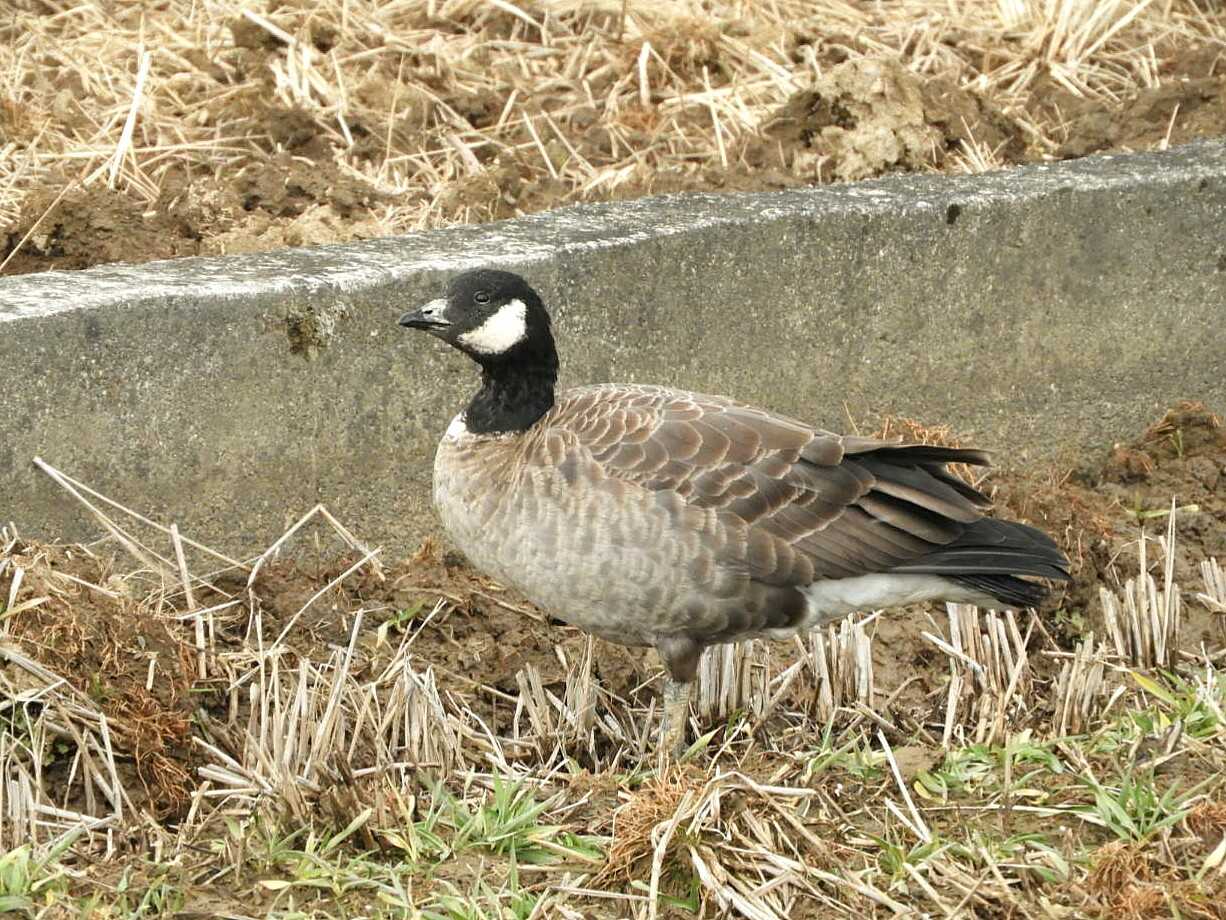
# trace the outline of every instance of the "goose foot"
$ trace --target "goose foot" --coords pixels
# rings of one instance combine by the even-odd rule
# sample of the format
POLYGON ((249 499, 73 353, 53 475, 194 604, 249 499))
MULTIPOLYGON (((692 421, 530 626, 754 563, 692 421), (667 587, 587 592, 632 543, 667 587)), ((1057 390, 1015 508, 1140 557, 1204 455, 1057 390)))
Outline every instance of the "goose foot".
POLYGON ((677 681, 666 676, 663 697, 663 716, 661 728, 661 748, 676 761, 686 752, 686 728, 688 722, 690 683, 677 681))

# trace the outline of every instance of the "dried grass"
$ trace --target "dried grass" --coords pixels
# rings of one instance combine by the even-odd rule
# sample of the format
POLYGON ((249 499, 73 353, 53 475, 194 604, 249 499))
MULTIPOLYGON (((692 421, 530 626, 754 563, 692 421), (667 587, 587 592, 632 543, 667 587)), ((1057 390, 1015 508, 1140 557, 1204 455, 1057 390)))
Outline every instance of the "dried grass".
POLYGON ((1201 570, 1205 591, 1196 595, 1199 600, 1216 613, 1226 613, 1226 571, 1215 557, 1201 561, 1201 570))
POLYGON ((0 643, 0 661, 6 666, 0 674, 3 703, 0 708, 5 730, 0 733, 0 850, 30 843, 52 845, 55 838, 84 830, 91 834, 121 829, 127 819, 136 815, 117 763, 113 734, 107 717, 64 679, 11 645, 0 643), (72 745, 72 761, 48 770, 59 759, 54 747, 62 741, 72 745))
MULTIPOLYGON (((802 818, 805 804, 817 794, 811 790, 765 785, 737 772, 716 772, 703 782, 693 773, 673 772, 646 784, 617 809, 609 859, 596 881, 649 877, 647 917, 655 917, 659 894, 675 887, 676 876, 697 878, 717 912, 757 920, 781 920, 791 915, 790 907, 801 893, 825 903, 835 903, 818 888, 836 877, 811 862, 812 855, 824 856, 825 844, 805 827, 802 818)), ((891 904, 895 902, 874 886, 838 879, 839 887, 891 904)))
POLYGON ((949 656, 951 676, 945 710, 943 744, 949 744, 954 735, 954 728, 968 722, 975 726, 974 737, 979 743, 989 743, 1002 734, 1005 726, 1019 720, 1026 713, 1031 685, 1031 673, 1028 650, 1032 629, 1023 638, 1013 612, 982 611, 973 605, 946 604, 950 637, 945 640, 926 632, 921 635, 949 656))
POLYGON ((815 712, 818 719, 826 722, 842 709, 854 709, 859 705, 873 707, 875 700, 875 688, 870 638, 866 627, 876 615, 849 618, 810 633, 807 644, 798 638, 797 643, 815 679, 817 690, 815 712))
MULTIPOLYGON (((44 185, 119 190, 152 208, 207 197, 202 179, 228 186, 301 154, 335 165, 337 181, 354 181, 378 194, 374 214, 340 221, 326 203, 283 221, 311 242, 310 221, 323 222, 325 235, 376 235, 531 211, 535 195, 562 202, 617 195, 619 188, 651 189, 657 177, 695 176, 712 163, 728 169, 792 94, 843 58, 897 58, 915 74, 940 75, 990 98, 1021 121, 1037 151, 1054 149, 1061 140, 1062 119, 1029 115, 1024 104, 1035 87, 1051 83, 1076 96, 1110 103, 1158 83, 1164 70, 1189 47, 1226 48, 1226 12, 1193 0, 1004 0, 988 3, 906 0, 885 5, 785 0, 752 5, 671 0, 659 3, 483 2, 476 0, 347 0, 335 3, 241 3, 237 0, 169 0, 152 9, 140 4, 13 0, 0 24, 0 228, 16 219, 30 190, 44 185)), ((972 137, 954 155, 953 169, 978 172, 996 166, 995 152, 972 137)), ((239 217, 217 212, 216 249, 261 244, 239 239, 239 217)), ((60 207, 62 195, 48 203, 42 218, 60 207)))
MULTIPOLYGON (((131 511, 100 519, 111 545, 143 573, 139 579, 109 576, 90 586, 50 576, 49 553, 0 528, 0 596, 15 613, 3 620, 0 725, 0 846, 47 845, 79 832, 79 853, 102 850, 136 826, 152 848, 179 861, 213 853, 199 877, 242 872, 253 827, 275 836, 306 828, 350 840, 345 853, 420 853, 414 838, 446 811, 452 824, 482 820, 506 783, 518 784, 512 803, 536 796, 541 837, 562 863, 520 866, 532 892, 558 916, 589 916, 594 898, 619 916, 662 917, 673 897, 709 914, 771 920, 809 910, 832 916, 1032 915, 1038 904, 1078 911, 1082 889, 1122 916, 1152 916, 1154 892, 1169 888, 1185 916, 1206 916, 1201 880, 1223 863, 1221 789, 1199 801, 1178 832, 1153 843, 1103 846, 1084 868, 1046 841, 1032 848, 1011 821, 1079 818, 1095 833, 1107 824, 1074 801, 1067 780, 1046 785, 1034 763, 1006 759, 1002 784, 970 803, 919 795, 914 748, 929 747, 940 764, 942 750, 991 761, 1007 749, 1057 751, 1072 771, 1116 762, 1070 744, 1070 735, 1107 731, 1106 714, 1125 691, 1113 678, 1120 656, 1087 637, 1050 685, 1031 645, 1036 621, 952 604, 925 640, 948 659, 950 679, 912 726, 892 707, 908 681, 883 700, 873 670, 875 614, 843 621, 782 650, 760 643, 716 649, 703 661, 694 705, 697 728, 724 730, 721 745, 693 763, 653 772, 654 709, 609 692, 596 669, 593 642, 563 661, 563 684, 552 684, 530 663, 517 673, 518 695, 479 685, 470 694, 442 688, 431 663, 416 653, 423 630, 437 629, 451 602, 439 601, 412 630, 373 629, 364 606, 345 614, 345 640, 329 648, 296 641, 320 592, 273 621, 257 591, 273 560, 317 522, 357 562, 324 581, 331 590, 350 578, 385 578, 378 556, 321 507, 313 509, 261 554, 225 565, 247 587, 228 600, 199 640, 201 586, 217 583, 217 553, 131 511), (155 613, 179 639, 186 679, 213 694, 190 726, 192 776, 161 772, 168 785, 188 790, 175 834, 157 828, 135 803, 130 760, 160 753, 140 746, 139 729, 166 738, 165 707, 111 717, 28 653, 26 632, 12 627, 64 601, 70 591, 101 592, 155 613), (561 829, 592 833, 612 827, 603 861, 548 841, 561 829), (497 725, 479 703, 482 693, 512 706, 497 725), (59 741, 72 753, 48 777, 49 747, 59 741), (618 806, 593 806, 600 789, 614 791, 618 806), (1064 874, 1069 885, 1038 880, 1064 874)), ((1223 765, 1221 690, 1208 659, 1189 682, 1201 714, 1194 730, 1162 725, 1161 763, 1195 763, 1205 771, 1223 765)), ((47 473, 92 514, 121 507, 44 463, 47 473)), ((1174 588, 1165 575, 1163 590, 1149 589, 1146 611, 1160 611, 1174 588)), ((1156 740, 1134 732, 1121 742, 1134 752, 1156 740)), ((1128 648, 1157 650, 1157 642, 1138 643, 1119 621, 1128 648)), ((161 666, 148 678, 156 690, 171 677, 161 666)), ((1168 530, 1165 560, 1176 551, 1168 530)))
POLYGON ((1172 501, 1166 534, 1162 542, 1164 557, 1162 588, 1159 588, 1148 567, 1148 540, 1143 533, 1139 545, 1139 571, 1137 579, 1129 579, 1124 586, 1122 597, 1104 587, 1100 587, 1100 597, 1109 636, 1119 657, 1130 666, 1141 668, 1169 668, 1179 648, 1182 605, 1180 588, 1174 581, 1176 508, 1172 501))
POLYGON ((589 638, 578 661, 568 662, 563 693, 560 697, 545 687, 539 669, 528 663, 516 676, 520 695, 516 702, 512 736, 525 753, 529 751, 543 763, 553 764, 570 756, 581 756, 597 770, 617 770, 628 760, 634 762, 645 756, 653 740, 650 730, 650 713, 632 706, 605 688, 593 672, 594 639, 589 638))
POLYGON ((708 651, 701 659, 695 689, 692 695, 692 705, 701 721, 706 722, 716 719, 726 719, 742 711, 760 719, 769 704, 772 673, 769 651, 764 642, 756 641, 721 645, 708 651))
POLYGON ((1083 641, 1077 643, 1074 654, 1063 662, 1055 684, 1056 714, 1055 724, 1060 735, 1076 734, 1090 730, 1110 704, 1107 700, 1107 647, 1102 642, 1096 646, 1092 631, 1083 641))
MULTIPOLYGON (((228 807, 259 809, 271 804, 299 822, 310 821, 321 795, 337 786, 357 790, 354 807, 375 807, 372 827, 392 827, 398 818, 395 791, 404 787, 406 776, 423 770, 446 773, 466 766, 459 739, 469 729, 454 709, 444 704, 429 666, 414 666, 407 652, 407 639, 373 680, 359 680, 354 673, 362 616, 355 617, 350 646, 336 650, 328 661, 317 663, 301 658, 294 667, 280 654, 245 653, 223 657, 219 663, 228 674, 227 685, 247 691, 233 694, 227 722, 205 721, 204 730, 213 740, 194 739, 208 757, 198 776, 212 784, 208 796, 225 798, 228 807)), ((343 824, 357 816, 355 811, 336 818, 343 824)))

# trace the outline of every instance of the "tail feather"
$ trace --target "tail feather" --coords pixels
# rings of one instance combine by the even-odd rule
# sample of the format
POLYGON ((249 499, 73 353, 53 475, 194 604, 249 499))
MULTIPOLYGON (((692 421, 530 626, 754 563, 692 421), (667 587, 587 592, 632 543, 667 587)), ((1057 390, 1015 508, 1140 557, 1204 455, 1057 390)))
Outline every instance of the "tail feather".
POLYGON ((1069 560, 1050 537, 1028 525, 979 516, 992 503, 984 494, 947 471, 946 464, 991 465, 987 451, 920 444, 888 443, 862 438, 843 438, 844 454, 853 455, 857 465, 876 479, 871 493, 857 500, 862 510, 877 522, 894 526, 910 535, 939 544, 930 552, 887 571, 893 575, 933 575, 972 589, 977 596, 994 598, 1005 607, 1035 606, 1047 595, 1046 586, 1026 579, 1069 580, 1069 560))
POLYGON ((1009 575, 964 575, 948 576, 950 580, 986 594, 994 598, 1007 608, 1037 607, 1050 593, 1045 585, 1009 575))
POLYGON ((945 478, 934 474, 927 465, 906 466, 892 463, 879 452, 858 459, 857 464, 875 478, 874 491, 902 500, 955 521, 971 523, 980 517, 977 507, 986 503, 986 498, 979 496, 969 501, 965 491, 957 488, 945 478))
POLYGON ((942 464, 924 464, 924 468, 935 478, 952 488, 977 506, 982 508, 991 507, 992 501, 979 490, 952 474, 942 464))
POLYGON ((1045 533, 1027 525, 984 517, 967 528, 959 538, 927 555, 890 571, 900 573, 937 574, 984 592, 1010 606, 1034 606, 1048 593, 1045 587, 1016 576, 1029 576, 1065 582, 1070 579, 1068 558, 1045 533))
POLYGON ((978 466, 991 466, 990 454, 986 450, 971 448, 959 448, 936 445, 885 442, 871 439, 843 437, 844 453, 859 455, 872 454, 886 461, 901 465, 960 463, 978 466))

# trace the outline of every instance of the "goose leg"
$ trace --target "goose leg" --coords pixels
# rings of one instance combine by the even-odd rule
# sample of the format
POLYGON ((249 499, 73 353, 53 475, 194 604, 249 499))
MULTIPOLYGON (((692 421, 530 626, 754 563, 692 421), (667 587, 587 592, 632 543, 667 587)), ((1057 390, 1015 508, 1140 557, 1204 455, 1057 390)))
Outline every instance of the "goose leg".
POLYGON ((688 721, 690 686, 696 677, 698 662, 703 649, 699 643, 686 636, 666 636, 657 640, 656 647, 667 671, 664 689, 663 714, 661 729, 661 754, 678 758, 686 751, 686 728, 688 721))
POLYGON ((674 680, 670 675, 665 679, 663 713, 661 729, 661 748, 674 758, 679 760, 686 750, 686 728, 688 720, 690 683, 674 680))

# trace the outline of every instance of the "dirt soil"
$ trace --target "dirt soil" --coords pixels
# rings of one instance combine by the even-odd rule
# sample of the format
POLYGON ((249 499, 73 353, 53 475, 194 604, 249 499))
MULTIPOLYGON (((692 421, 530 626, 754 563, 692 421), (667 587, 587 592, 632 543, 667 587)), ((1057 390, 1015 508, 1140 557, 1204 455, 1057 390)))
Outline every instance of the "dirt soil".
MULTIPOLYGON (((1036 647, 1064 653, 1089 632, 1104 636, 1098 586, 1116 586, 1137 573, 1138 519, 1153 536, 1164 531, 1172 496, 1178 502, 1176 579, 1186 593, 1182 646, 1192 654, 1226 649, 1224 617, 1209 611, 1191 595, 1202 586, 1198 563, 1208 557, 1226 559, 1226 426, 1200 404, 1183 402, 1142 433, 1078 468, 1025 477, 1005 471, 993 478, 998 508, 1044 528, 1067 546, 1075 579, 1052 596, 1036 647)), ((141 804, 163 818, 183 811, 192 788, 196 751, 188 743, 189 725, 198 708, 224 718, 225 681, 197 681, 193 653, 172 611, 149 609, 144 599, 153 583, 147 576, 118 574, 128 559, 61 546, 28 546, 14 557, 29 570, 23 596, 47 595, 51 600, 11 621, 12 638, 32 657, 69 678, 107 714, 128 757, 124 761, 148 796, 141 804), (84 588, 73 577, 106 590, 84 588), (46 566, 31 564, 42 553, 46 566)), ((505 731, 513 714, 517 671, 531 663, 552 692, 562 693, 569 664, 583 655, 585 636, 542 615, 476 573, 432 540, 379 574, 365 570, 347 579, 311 607, 287 638, 292 652, 318 661, 349 642, 354 610, 369 611, 359 646, 359 671, 372 658, 380 624, 397 634, 412 630, 414 656, 434 668, 441 688, 477 697, 473 705, 494 731, 505 731)), ((881 703, 893 696, 887 715, 905 725, 940 723, 949 676, 947 658, 919 635, 923 631, 942 632, 924 608, 882 617, 874 624, 873 662, 881 703)), ((358 557, 274 561, 258 575, 255 587, 269 635, 280 630, 318 590, 345 571, 358 557)), ((655 654, 597 641, 593 670, 607 689, 623 699, 644 704, 657 693, 655 654)), ((245 592, 246 575, 214 580, 218 590, 197 595, 198 606, 221 604, 245 592)), ((217 646, 240 648, 243 624, 218 617, 217 646)), ((1031 656, 1039 679, 1053 677, 1058 659, 1031 656)), ((795 658, 790 643, 769 645, 780 669, 795 658)), ((802 706, 813 688, 798 680, 789 704, 802 706)), ((920 748, 917 770, 933 755, 920 748)), ((0 578, 0 597, 8 597, 9 585, 0 578)), ((1161 557, 1155 547, 1149 554, 1151 566, 1161 557)))
MULTIPOLYGON (((244 252, 371 238, 406 229, 385 218, 391 212, 421 213, 426 224, 501 219, 569 204, 683 191, 762 191, 905 172, 966 172, 1109 151, 1148 150, 1222 134, 1226 121, 1226 71, 1219 46, 1196 46, 1154 75, 1157 82, 1113 100, 1076 94, 1051 78, 1038 77, 1021 108, 943 75, 920 74, 888 57, 850 57, 836 36, 791 32, 786 47, 796 63, 816 54, 823 71, 750 130, 728 136, 723 148, 686 156, 685 168, 640 169, 582 187, 542 169, 542 152, 552 160, 581 161, 594 171, 621 169, 626 150, 650 150, 668 132, 709 134, 712 112, 700 104, 673 110, 667 129, 658 108, 624 110, 608 125, 594 106, 568 106, 554 117, 562 139, 536 145, 527 126, 512 130, 499 145, 478 145, 468 153, 466 177, 439 185, 434 196, 413 176, 400 186, 370 179, 382 171, 390 147, 412 150, 445 144, 422 97, 399 93, 397 79, 374 71, 352 90, 354 108, 402 110, 393 130, 352 116, 352 143, 339 148, 334 129, 323 130, 320 114, 286 105, 274 91, 274 74, 286 49, 266 32, 240 17, 231 24, 233 44, 213 67, 218 93, 197 116, 236 134, 255 131, 262 156, 236 169, 164 168, 152 193, 147 185, 80 184, 68 168, 45 171, 30 186, 13 219, 0 226, 0 259, 7 274, 199 255, 244 252), (1053 125, 1054 140, 1036 144, 1032 124, 1053 125), (227 91, 230 70, 248 81, 227 91)), ((473 132, 489 129, 520 92, 508 81, 498 91, 437 87, 438 104, 473 132)), ((728 80, 715 36, 705 37, 698 26, 683 44, 655 35, 659 51, 680 80, 704 72, 720 86, 728 80)), ((0 138, 34 136, 39 128, 25 107, 0 105, 0 138)), ((57 103, 51 113, 62 132, 88 137, 94 116, 83 107, 57 103)), ((322 33, 313 39, 325 52, 334 38, 322 33)))
MULTIPOLYGON (((1226 559, 1226 430, 1221 419, 1197 401, 1178 403, 1137 438, 1115 444, 1106 457, 1090 457, 1058 478, 1054 471, 1045 477, 1007 478, 1000 483, 996 498, 999 505, 1061 538, 1074 563, 1074 579, 1055 599, 1057 631, 1069 639, 1089 628, 1101 637, 1105 634, 1098 594, 1099 586, 1117 589, 1138 574, 1138 534, 1142 528, 1152 542, 1166 533, 1172 499, 1177 504, 1175 535, 1177 549, 1174 582, 1203 589, 1199 561, 1210 558, 1226 559)), ((1226 648, 1226 620, 1185 594, 1184 647, 1191 651, 1226 648)), ((1160 580, 1161 572, 1152 566, 1159 555, 1155 547, 1147 551, 1152 573, 1160 580)))

